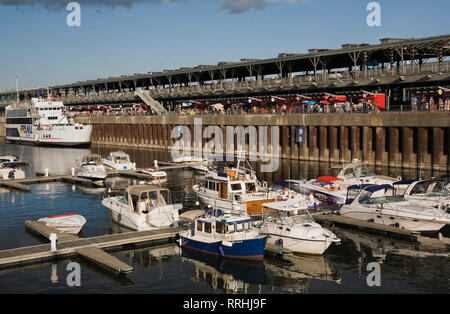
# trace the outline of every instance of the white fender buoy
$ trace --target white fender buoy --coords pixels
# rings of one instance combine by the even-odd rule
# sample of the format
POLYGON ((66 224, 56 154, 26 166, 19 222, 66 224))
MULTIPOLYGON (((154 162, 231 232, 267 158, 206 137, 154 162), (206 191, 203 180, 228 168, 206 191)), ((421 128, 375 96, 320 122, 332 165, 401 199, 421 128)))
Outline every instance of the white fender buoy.
POLYGON ((56 247, 57 235, 55 233, 51 233, 49 237, 49 238, 51 242, 51 251, 54 252, 58 249, 56 247))
POLYGON ((49 175, 49 171, 47 167, 45 170, 45 177, 48 177, 49 175))

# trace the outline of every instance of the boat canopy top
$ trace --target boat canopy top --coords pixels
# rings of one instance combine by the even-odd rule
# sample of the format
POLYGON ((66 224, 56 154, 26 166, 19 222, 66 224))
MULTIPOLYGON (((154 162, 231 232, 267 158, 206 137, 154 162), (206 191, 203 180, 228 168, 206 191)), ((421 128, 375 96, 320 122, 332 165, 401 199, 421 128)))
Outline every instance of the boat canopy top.
POLYGON ((319 181, 328 182, 326 183, 331 183, 337 181, 342 181, 344 180, 336 177, 330 176, 323 176, 316 179, 319 181))
POLYGON ((403 180, 397 181, 392 183, 392 185, 408 185, 413 183, 418 180, 411 179, 409 180, 403 180))
POLYGON ((347 188, 347 190, 362 190, 370 186, 375 185, 373 184, 364 184, 360 185, 352 185, 347 188))
POLYGON ((129 194, 139 196, 144 192, 150 192, 165 191, 169 191, 168 189, 162 188, 158 186, 154 185, 135 185, 127 188, 126 191, 129 194))
POLYGON ((381 185, 371 185, 368 187, 363 190, 373 193, 374 193, 378 191, 383 190, 394 189, 394 187, 388 184, 385 184, 381 185))
POLYGON ((85 155, 82 160, 82 163, 88 163, 93 162, 97 164, 102 164, 103 159, 102 158, 100 155, 96 154, 92 154, 88 155, 85 155))

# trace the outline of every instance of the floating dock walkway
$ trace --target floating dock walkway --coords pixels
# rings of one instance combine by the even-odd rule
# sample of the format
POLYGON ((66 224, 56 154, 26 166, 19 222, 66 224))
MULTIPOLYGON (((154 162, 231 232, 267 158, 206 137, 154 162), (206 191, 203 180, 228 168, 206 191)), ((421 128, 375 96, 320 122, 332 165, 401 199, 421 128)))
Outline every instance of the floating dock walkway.
POLYGON ((401 240, 405 240, 415 242, 419 239, 420 233, 413 231, 392 226, 384 225, 370 222, 334 214, 314 213, 312 215, 315 220, 320 223, 325 224, 331 223, 345 227, 356 228, 360 230, 368 233, 379 234, 388 237, 396 238, 401 240))
MULTIPOLYGON (((34 184, 53 182, 61 181, 73 184, 76 184, 88 187, 103 187, 102 183, 80 178, 71 175, 47 174, 43 171, 35 171, 36 177, 31 178, 0 180, 0 187, 20 190, 26 192, 30 192, 31 188, 27 185, 34 184)), ((107 170, 107 176, 121 176, 140 179, 152 179, 152 176, 141 172, 141 169, 134 170, 107 170)), ((156 168, 161 171, 168 170, 186 168, 190 165, 175 165, 168 163, 166 163, 171 165, 156 168)))
POLYGON ((0 268, 9 268, 51 260, 55 260, 72 256, 80 256, 88 261, 116 274, 122 274, 133 271, 133 267, 121 261, 115 257, 102 250, 151 242, 169 241, 175 237, 179 230, 176 228, 167 228, 155 230, 129 232, 86 238, 80 238, 74 235, 66 234, 60 232, 54 228, 46 226, 45 224, 34 221, 25 221, 26 227, 48 239, 51 233, 55 233, 58 238, 56 251, 51 251, 51 244, 38 245, 6 250, 0 251, 0 268))

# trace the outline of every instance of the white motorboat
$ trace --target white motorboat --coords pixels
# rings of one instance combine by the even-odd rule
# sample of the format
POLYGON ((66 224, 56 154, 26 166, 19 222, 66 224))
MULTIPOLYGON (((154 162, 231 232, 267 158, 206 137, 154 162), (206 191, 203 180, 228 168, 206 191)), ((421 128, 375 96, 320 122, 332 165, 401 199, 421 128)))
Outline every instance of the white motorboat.
POLYGON ((377 175, 368 169, 366 165, 362 162, 356 159, 355 158, 352 162, 345 165, 340 165, 331 167, 330 171, 330 175, 344 180, 340 185, 347 185, 347 186, 359 184, 392 184, 393 182, 401 180, 401 177, 395 178, 381 175, 377 175))
POLYGON ((108 197, 102 200, 102 204, 107 208, 112 219, 119 224, 131 229, 139 231, 146 230, 150 230, 177 225, 179 220, 179 211, 183 208, 182 204, 172 204, 169 190, 153 185, 135 185, 127 188, 123 196, 118 196, 108 197))
POLYGON ((200 172, 207 172, 209 164, 210 164, 208 160, 204 158, 196 156, 181 156, 171 161, 172 163, 177 164, 187 165, 191 168, 200 172))
POLYGON ((27 143, 39 145, 49 145, 74 146, 87 144, 91 143, 92 125, 86 125, 75 123, 73 119, 66 114, 66 110, 62 102, 54 101, 51 99, 32 98, 30 105, 7 106, 6 111, 6 139, 10 141, 27 143))
POLYGON ((122 151, 115 151, 110 153, 107 157, 103 159, 103 162, 104 166, 108 167, 115 170, 136 170, 136 164, 130 161, 130 159, 129 155, 122 151))
MULTIPOLYGON (((393 226, 417 232, 437 232, 447 224, 450 224, 450 215, 440 209, 422 205, 408 201, 401 195, 396 195, 393 186, 385 184, 386 185, 372 185, 365 187, 354 197, 348 197, 346 204, 340 208, 340 214, 344 216, 385 225, 393 226)), ((348 194, 351 193, 352 187, 348 187, 348 194)), ((354 187, 359 188, 359 186, 354 187)))
POLYGON ((245 213, 251 215, 261 215, 263 211, 262 204, 276 201, 282 198, 281 193, 277 191, 268 191, 267 182, 262 182, 258 180, 255 173, 248 163, 248 168, 242 167, 239 159, 236 167, 211 167, 206 174, 202 182, 193 186, 193 190, 204 205, 227 211, 231 210, 245 213))
POLYGON ((0 163, 0 178, 3 179, 20 179, 25 178, 25 173, 20 167, 21 163, 19 162, 4 162, 0 163))
POLYGON ((312 205, 308 199, 301 200, 297 198, 279 202, 269 203, 264 203, 264 207, 276 211, 279 215, 269 217, 260 224, 260 231, 268 237, 268 243, 280 246, 291 250, 298 253, 318 255, 322 255, 332 243, 340 243, 340 239, 336 237, 334 233, 315 222, 308 210, 312 205))
POLYGON ((48 226, 55 228, 61 232, 73 234, 78 234, 86 222, 87 220, 82 216, 76 213, 71 213, 69 214, 65 214, 45 217, 37 220, 39 222, 43 223, 48 226))
POLYGON ((157 168, 148 168, 146 169, 141 169, 140 172, 149 176, 150 176, 149 180, 150 182, 148 183, 157 184, 161 184, 167 182, 167 173, 164 171, 160 170, 157 168))
POLYGON ((232 212, 219 215, 205 215, 204 217, 196 218, 193 229, 183 231, 179 233, 180 238, 179 243, 182 248, 200 252, 204 254, 213 255, 225 258, 251 260, 263 260, 266 242, 266 237, 260 235, 259 230, 253 226, 253 222, 249 215, 242 213, 230 213, 232 212))
POLYGON ((345 181, 342 179, 330 176, 323 176, 316 179, 311 180, 305 183, 298 182, 296 186, 299 190, 303 190, 307 193, 313 194, 317 199, 330 205, 338 204, 339 205, 345 203, 346 193, 346 186, 340 184, 345 181))
POLYGON ((408 180, 398 181, 393 183, 397 195, 402 195, 406 200, 417 203, 422 205, 429 206, 442 209, 443 210, 448 210, 450 207, 450 190, 444 187, 444 183, 442 180, 432 179, 427 180, 408 180))
POLYGON ((19 158, 17 156, 13 155, 6 155, 4 156, 0 156, 0 163, 5 162, 18 162, 19 160, 19 158))
POLYGON ((103 164, 103 160, 101 156, 97 154, 90 154, 84 156, 81 160, 77 161, 76 177, 90 180, 95 181, 100 181, 104 180, 107 176, 107 174, 103 164))

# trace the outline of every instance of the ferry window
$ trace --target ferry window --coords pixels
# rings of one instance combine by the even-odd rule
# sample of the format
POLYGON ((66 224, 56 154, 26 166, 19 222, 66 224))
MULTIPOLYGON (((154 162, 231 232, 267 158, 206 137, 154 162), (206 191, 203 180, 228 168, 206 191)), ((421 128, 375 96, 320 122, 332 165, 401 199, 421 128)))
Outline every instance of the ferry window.
POLYGON ((78 130, 78 127, 75 127, 76 130, 78 130))
POLYGON ((202 231, 203 229, 203 223, 199 221, 197 223, 197 231, 202 231))
POLYGON ((235 232, 235 228, 234 224, 227 224, 227 233, 233 233, 235 232))
POLYGON ((220 222, 216 222, 216 232, 221 234, 225 234, 226 232, 226 225, 224 223, 220 222))
POLYGON ((239 232, 243 231, 243 223, 237 223, 236 226, 236 231, 239 232))
POLYGON ((203 230, 207 233, 211 233, 211 224, 209 223, 205 223, 205 230, 203 230))
POLYGON ((214 183, 215 182, 209 181, 209 189, 211 190, 215 190, 214 183))
POLYGON ((80 127, 80 130, 84 129, 82 128, 84 127, 80 127))
POLYGON ((244 228, 245 230, 249 230, 250 228, 249 223, 247 222, 244 223, 244 228))
POLYGON ((241 190, 241 186, 238 182, 238 184, 231 184, 231 188, 233 191, 240 190, 241 190))

